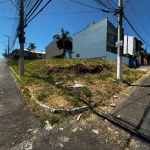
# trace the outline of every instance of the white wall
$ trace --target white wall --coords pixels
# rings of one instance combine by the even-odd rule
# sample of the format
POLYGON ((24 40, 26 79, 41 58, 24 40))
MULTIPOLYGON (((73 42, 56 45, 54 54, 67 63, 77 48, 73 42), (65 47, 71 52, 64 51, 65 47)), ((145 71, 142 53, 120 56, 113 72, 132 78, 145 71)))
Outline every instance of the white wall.
POLYGON ((136 48, 136 42, 135 37, 131 36, 129 36, 125 35, 124 38, 124 47, 123 54, 127 54, 127 53, 131 55, 133 55, 134 52, 136 48))

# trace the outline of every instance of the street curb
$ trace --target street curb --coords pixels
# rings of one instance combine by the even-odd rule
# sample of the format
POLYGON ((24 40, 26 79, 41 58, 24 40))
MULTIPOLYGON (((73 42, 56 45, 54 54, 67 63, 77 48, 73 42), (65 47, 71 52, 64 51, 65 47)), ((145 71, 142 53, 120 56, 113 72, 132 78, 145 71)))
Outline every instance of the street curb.
POLYGON ((110 122, 122 128, 127 131, 128 131, 133 134, 137 136, 141 137, 148 141, 150 141, 150 131, 148 136, 147 132, 149 132, 144 130, 146 129, 143 129, 143 128, 139 130, 135 128, 137 127, 136 126, 127 121, 124 120, 120 118, 116 118, 118 117, 112 115, 112 114, 107 113, 106 115, 105 112, 101 110, 94 110, 93 108, 93 112, 99 116, 100 117, 104 119, 106 119, 110 122))
POLYGON ((87 109, 91 109, 95 107, 96 105, 97 104, 93 103, 88 106, 77 107, 72 109, 57 109, 51 108, 45 105, 40 103, 40 102, 36 100, 36 103, 43 109, 49 112, 50 113, 58 114, 59 113, 66 112, 72 114, 70 115, 75 115, 83 112, 89 110, 87 109))
POLYGON ((20 78, 12 68, 13 67, 10 67, 11 70, 16 76, 20 81, 20 78))

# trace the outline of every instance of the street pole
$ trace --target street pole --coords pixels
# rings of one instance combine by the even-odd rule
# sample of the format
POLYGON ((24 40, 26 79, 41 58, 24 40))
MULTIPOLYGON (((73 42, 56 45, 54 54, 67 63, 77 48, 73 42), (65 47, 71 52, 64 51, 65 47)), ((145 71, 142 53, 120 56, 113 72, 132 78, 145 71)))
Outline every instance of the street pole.
MULTIPOLYGON (((118 42, 121 41, 122 35, 122 12, 123 14, 122 0, 118 0, 118 42)), ((122 80, 122 47, 120 46, 118 47, 117 60, 117 79, 122 80)))
POLYGON ((25 41, 24 32, 24 0, 20 0, 20 13, 19 11, 20 15, 20 21, 18 29, 19 35, 18 35, 20 46, 20 51, 19 66, 20 76, 24 76, 24 45, 25 41))
POLYGON ((126 49, 127 47, 126 52, 126 57, 128 57, 128 33, 127 35, 127 45, 126 49))
POLYGON ((8 56, 7 55, 8 59, 9 61, 9 40, 10 36, 9 36, 3 35, 8 38, 8 52, 7 50, 8 56))

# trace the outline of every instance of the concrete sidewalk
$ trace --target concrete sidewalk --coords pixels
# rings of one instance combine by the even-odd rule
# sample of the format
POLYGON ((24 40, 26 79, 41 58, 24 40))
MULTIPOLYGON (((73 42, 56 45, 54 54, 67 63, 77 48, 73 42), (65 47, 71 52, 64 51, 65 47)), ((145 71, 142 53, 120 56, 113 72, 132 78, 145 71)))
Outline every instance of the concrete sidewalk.
POLYGON ((149 70, 147 75, 138 83, 131 85, 126 93, 127 94, 122 95, 117 101, 116 99, 116 107, 112 108, 111 109, 108 114, 109 115, 103 114, 102 114, 99 112, 97 113, 107 118, 112 122, 126 129, 135 134, 144 138, 148 140, 150 140, 150 70, 149 70))

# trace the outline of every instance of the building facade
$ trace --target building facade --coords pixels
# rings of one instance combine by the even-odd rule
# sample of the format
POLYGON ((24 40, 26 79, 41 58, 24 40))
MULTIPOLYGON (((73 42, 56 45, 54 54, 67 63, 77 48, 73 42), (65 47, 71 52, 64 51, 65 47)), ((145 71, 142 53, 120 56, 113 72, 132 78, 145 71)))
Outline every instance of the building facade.
MULTIPOLYGON (((32 50, 24 49, 24 58, 27 59, 41 59, 46 58, 46 53, 38 50, 32 50)), ((20 56, 20 50, 18 49, 16 49, 12 51, 11 56, 12 57, 16 58, 17 60, 20 56)))
POLYGON ((72 44, 71 40, 69 44, 67 43, 65 43, 65 49, 63 49, 62 43, 61 43, 56 39, 55 39, 47 46, 46 46, 45 50, 46 48, 46 58, 59 57, 68 58, 72 58, 72 54, 71 56, 72 52, 72 44))
POLYGON ((133 59, 133 57, 137 59, 137 66, 140 66, 142 62, 141 55, 142 45, 143 45, 142 41, 138 40, 136 37, 132 36, 125 35, 124 38, 124 43, 123 54, 130 58, 132 57, 133 59))
POLYGON ((72 57, 75 58, 79 57, 80 58, 93 58, 106 57, 108 52, 116 53, 116 48, 115 43, 117 39, 117 28, 107 19, 109 18, 105 18, 97 22, 94 22, 86 27, 86 28, 78 32, 72 36, 73 40, 73 50, 72 57))

